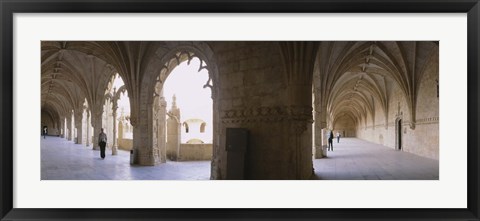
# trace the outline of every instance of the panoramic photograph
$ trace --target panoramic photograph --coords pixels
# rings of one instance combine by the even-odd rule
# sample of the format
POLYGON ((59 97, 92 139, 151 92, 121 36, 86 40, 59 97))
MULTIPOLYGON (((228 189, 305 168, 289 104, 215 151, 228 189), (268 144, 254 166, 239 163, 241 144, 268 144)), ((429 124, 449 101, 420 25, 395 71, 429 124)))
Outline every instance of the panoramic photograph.
POLYGON ((439 180, 439 41, 41 41, 41 121, 38 129, 40 133, 41 180, 311 180, 316 183, 325 180, 439 180))

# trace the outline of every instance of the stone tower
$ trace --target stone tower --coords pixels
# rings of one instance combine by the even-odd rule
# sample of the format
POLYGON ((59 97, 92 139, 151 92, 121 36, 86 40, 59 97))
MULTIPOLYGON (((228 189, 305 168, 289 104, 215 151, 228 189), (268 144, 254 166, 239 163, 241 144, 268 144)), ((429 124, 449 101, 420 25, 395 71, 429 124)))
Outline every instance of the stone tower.
POLYGON ((171 160, 176 160, 177 158, 181 140, 181 131, 180 110, 176 104, 176 96, 174 95, 173 94, 172 105, 171 109, 167 112, 168 117, 167 122, 167 158, 171 160))

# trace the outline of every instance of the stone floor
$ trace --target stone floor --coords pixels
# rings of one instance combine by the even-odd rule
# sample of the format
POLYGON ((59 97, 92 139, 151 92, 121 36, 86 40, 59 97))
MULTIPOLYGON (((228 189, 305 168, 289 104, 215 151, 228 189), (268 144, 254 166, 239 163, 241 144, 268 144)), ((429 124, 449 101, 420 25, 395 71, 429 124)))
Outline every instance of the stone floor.
MULTIPOLYGON (((130 156, 129 152, 120 150, 118 155, 113 156, 108 148, 105 160, 100 159, 99 152, 83 145, 77 144, 59 137, 49 137, 41 140, 41 180, 48 180, 207 180, 210 176, 210 161, 170 162, 153 167, 147 166, 133 166, 129 165, 130 156)), ((354 138, 342 138, 338 144, 334 142, 334 152, 330 151, 327 158, 314 160, 315 175, 312 179, 333 180, 355 180, 359 179, 374 180, 438 180, 439 169, 438 161, 421 157, 408 153, 393 150, 393 149, 354 138)))
POLYGON ((399 151, 380 145, 354 138, 341 138, 339 143, 335 140, 333 144, 335 150, 327 152, 327 158, 319 159, 314 160, 315 175, 313 179, 332 180, 439 180, 439 161, 418 156, 410 153, 399 151))
POLYGON ((208 180, 210 177, 210 161, 180 162, 169 162, 156 166, 130 166, 130 153, 127 151, 119 150, 117 155, 111 155, 111 149, 107 149, 106 157, 103 161, 100 157, 100 151, 80 144, 75 144, 62 138, 54 137, 46 137, 46 139, 41 138, 41 179, 44 180, 208 180))

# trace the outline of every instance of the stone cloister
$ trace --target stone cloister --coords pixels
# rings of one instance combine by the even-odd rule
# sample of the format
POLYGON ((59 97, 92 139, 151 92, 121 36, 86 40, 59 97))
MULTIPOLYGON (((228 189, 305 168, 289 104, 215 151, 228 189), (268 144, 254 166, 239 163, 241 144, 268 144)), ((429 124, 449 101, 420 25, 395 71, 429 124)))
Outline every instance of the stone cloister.
POLYGON ((338 132, 344 137, 356 137, 370 142, 435 160, 439 160, 439 42, 417 41, 390 41, 326 42, 322 41, 278 42, 233 41, 227 42, 118 41, 42 41, 41 48, 41 126, 47 126, 49 135, 56 135, 98 150, 97 140, 100 128, 108 128, 113 155, 117 150, 118 143, 116 133, 131 125, 133 134, 132 141, 133 165, 154 166, 167 162, 167 126, 174 111, 167 110, 163 92, 163 86, 172 70, 181 63, 197 57, 201 61, 199 69, 208 69, 209 79, 201 87, 211 91, 213 117, 213 136, 210 179, 228 179, 232 171, 235 153, 227 147, 232 142, 227 139, 229 128, 243 128, 248 134, 242 157, 242 166, 243 179, 311 179, 315 160, 329 157, 324 148, 326 131, 338 132), (123 116, 117 106, 118 96, 124 93, 129 94, 130 112, 128 116, 123 116), (118 88, 113 87, 112 80, 118 73, 125 85, 118 88), (116 118, 128 124, 118 125, 116 118))

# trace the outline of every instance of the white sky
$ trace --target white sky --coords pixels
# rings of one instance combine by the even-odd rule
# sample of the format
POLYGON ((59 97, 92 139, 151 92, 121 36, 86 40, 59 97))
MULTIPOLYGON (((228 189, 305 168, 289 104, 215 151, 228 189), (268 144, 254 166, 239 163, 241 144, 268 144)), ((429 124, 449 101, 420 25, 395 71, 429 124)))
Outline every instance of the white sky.
MULTIPOLYGON (((130 105, 127 91, 124 92, 126 93, 121 94, 117 104, 118 104, 118 115, 119 117, 123 108, 124 114, 125 115, 130 115, 130 105)), ((113 85, 118 90, 124 83, 121 77, 117 74, 116 75, 113 85)))
MULTIPOLYGON (((211 92, 210 88, 203 88, 209 78, 208 72, 205 68, 198 72, 200 65, 200 61, 198 58, 194 58, 188 66, 187 61, 183 62, 174 69, 167 78, 164 84, 163 90, 163 94, 167 103, 167 111, 171 109, 172 103, 172 98, 174 94, 176 95, 177 107, 180 108, 181 118, 182 123, 188 119, 198 118, 204 120, 207 124, 204 134, 196 134, 197 138, 201 139, 207 143, 211 143, 213 135, 212 124, 212 105, 211 92)), ((184 129, 182 126, 182 143, 185 142, 191 138, 193 134, 186 134, 184 129)))
MULTIPOLYGON (((212 124, 212 105, 211 92, 210 88, 203 88, 209 77, 207 69, 202 69, 199 73, 200 61, 197 57, 191 60, 190 65, 187 64, 187 61, 183 62, 174 69, 167 78, 164 84, 163 94, 167 103, 167 111, 171 109, 173 95, 175 94, 177 98, 177 107, 180 108, 182 124, 186 120, 195 118, 204 120, 207 124, 205 131, 205 133, 199 134, 198 133, 192 134, 193 133, 186 134, 184 129, 182 126, 182 144, 192 138, 199 138, 207 143, 211 143, 213 135, 212 124)), ((118 115, 119 117, 123 108, 124 115, 130 115, 130 105, 127 91, 120 96, 118 103, 118 115)), ((124 83, 120 76, 117 74, 113 84, 118 90, 124 83)))

